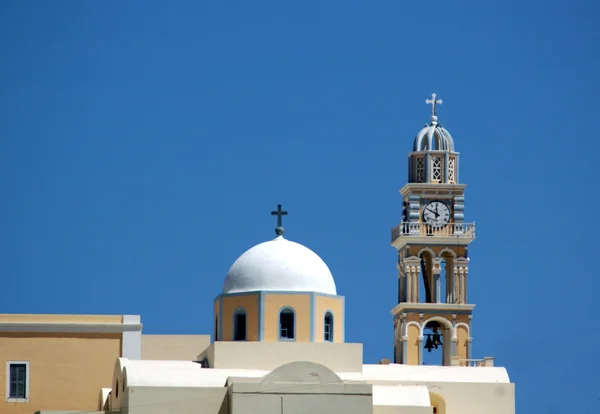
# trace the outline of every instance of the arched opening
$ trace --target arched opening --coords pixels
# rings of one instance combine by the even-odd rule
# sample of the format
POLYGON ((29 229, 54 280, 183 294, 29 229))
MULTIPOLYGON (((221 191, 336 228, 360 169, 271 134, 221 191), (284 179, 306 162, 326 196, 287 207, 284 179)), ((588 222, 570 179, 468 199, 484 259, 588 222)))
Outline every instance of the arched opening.
POLYGON ((279 340, 295 340, 295 311, 291 308, 287 307, 280 310, 279 317, 279 340))
POLYGON ((433 258, 433 254, 429 250, 425 250, 420 253, 421 265, 421 276, 419 281, 418 296, 418 301, 421 303, 433 303, 433 258))
POLYGON ((422 361, 424 365, 440 365, 447 366, 451 365, 452 347, 452 324, 447 320, 441 317, 434 317, 424 322, 424 327, 422 328, 423 342, 423 347, 420 351, 422 354, 422 361))
POLYGON ((454 288, 455 284, 454 269, 454 256, 451 251, 447 250, 440 253, 442 260, 440 264, 441 268, 440 279, 440 293, 438 302, 443 303, 455 303, 455 299, 454 288))
POLYGON ((455 293, 455 281, 456 277, 454 273, 454 253, 449 250, 442 251, 437 257, 428 249, 420 252, 419 256, 421 260, 421 268, 419 284, 419 295, 418 300, 422 303, 455 303, 456 294, 455 293))
POLYGON ((329 342, 333 342, 333 338, 334 332, 333 330, 334 326, 334 322, 333 315, 331 312, 327 311, 325 314, 324 319, 324 341, 329 342))
POLYGON ((238 308, 234 313, 234 319, 233 323, 234 327, 234 331, 233 340, 236 341, 245 341, 247 338, 247 314, 244 308, 238 308))

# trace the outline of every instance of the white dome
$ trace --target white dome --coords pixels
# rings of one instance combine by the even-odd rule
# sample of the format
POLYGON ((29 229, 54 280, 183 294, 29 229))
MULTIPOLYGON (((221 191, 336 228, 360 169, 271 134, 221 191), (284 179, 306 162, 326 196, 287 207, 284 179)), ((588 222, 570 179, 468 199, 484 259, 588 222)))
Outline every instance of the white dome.
POLYGON ((261 243, 249 249, 234 262, 226 276, 223 288, 223 294, 255 291, 306 291, 337 295, 334 279, 328 267, 322 259, 314 252, 302 245, 285 239, 281 235, 273 240, 261 243))

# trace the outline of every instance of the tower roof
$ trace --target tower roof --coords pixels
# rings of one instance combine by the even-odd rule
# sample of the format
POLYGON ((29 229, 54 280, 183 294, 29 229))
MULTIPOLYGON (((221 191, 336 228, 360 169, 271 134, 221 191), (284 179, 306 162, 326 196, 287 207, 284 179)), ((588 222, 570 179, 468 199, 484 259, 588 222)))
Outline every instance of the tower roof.
POLYGON ((440 124, 438 124, 438 118, 436 112, 437 105, 443 103, 442 99, 437 99, 436 93, 432 93, 432 98, 425 101, 428 104, 432 104, 432 114, 430 124, 426 124, 424 128, 416 135, 413 147, 413 151, 448 151, 455 152, 454 143, 451 134, 440 124))

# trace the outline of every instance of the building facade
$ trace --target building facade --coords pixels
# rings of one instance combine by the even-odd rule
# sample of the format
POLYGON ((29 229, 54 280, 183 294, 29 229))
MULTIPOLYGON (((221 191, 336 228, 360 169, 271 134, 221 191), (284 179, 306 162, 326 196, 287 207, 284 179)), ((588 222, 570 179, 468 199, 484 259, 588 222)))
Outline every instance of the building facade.
POLYGON ((37 410, 52 408, 68 410, 80 410, 86 407, 96 409, 98 397, 98 389, 106 386, 112 378, 114 361, 120 357, 140 359, 141 341, 141 325, 139 316, 121 315, 110 316, 94 315, 28 315, 0 314, 0 354, 3 364, 0 374, 0 397, 3 404, 0 412, 8 414, 30 414, 37 410))
POLYGON ((333 275, 321 257, 309 248, 284 238, 281 206, 271 213, 277 216, 276 238, 259 243, 242 254, 232 265, 213 304, 213 342, 206 336, 143 336, 139 316, 0 315, 0 355, 6 359, 6 369, 0 378, 5 390, 5 403, 0 412, 63 414, 67 411, 130 414, 208 414, 281 413, 414 414, 515 414, 514 386, 505 368, 495 366, 493 357, 473 359, 471 322, 474 306, 468 299, 468 246, 475 238, 475 225, 465 220, 465 184, 459 183, 459 156, 449 131, 437 122, 436 106, 442 103, 434 94, 427 102, 433 106, 430 123, 417 134, 409 155, 407 183, 400 191, 404 202, 401 223, 392 229, 392 246, 396 249, 398 264, 398 300, 394 309, 394 361, 383 359, 377 364, 364 364, 362 343, 345 343, 345 297, 338 294, 333 275), (436 349, 442 354, 438 364, 424 364, 424 354, 436 349))

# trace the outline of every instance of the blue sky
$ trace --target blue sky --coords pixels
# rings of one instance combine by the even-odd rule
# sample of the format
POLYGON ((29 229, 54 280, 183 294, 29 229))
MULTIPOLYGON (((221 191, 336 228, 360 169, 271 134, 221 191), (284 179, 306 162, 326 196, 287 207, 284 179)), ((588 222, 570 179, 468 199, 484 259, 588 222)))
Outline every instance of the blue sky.
POLYGON ((470 248, 469 299, 475 304, 473 357, 494 356, 497 364, 506 366, 516 386, 518 412, 536 413, 596 412, 600 397, 596 373, 600 369, 595 326, 597 275, 598 196, 595 121, 600 111, 598 3, 590 1, 468 2, 333 1, 321 2, 141 2, 34 2, 2 1, 0 17, 0 215, 0 267, 4 291, 0 313, 141 313, 146 333, 211 333, 212 303, 232 262, 249 247, 274 236, 275 219, 269 214, 280 202, 290 213, 285 219, 286 237, 310 247, 327 262, 346 301, 347 341, 363 342, 367 363, 392 356, 393 334, 390 310, 396 303, 396 253, 389 244, 390 230, 401 218, 400 190, 406 180, 406 160, 414 137, 431 114, 424 100, 434 92, 445 101, 438 111, 440 121, 449 129, 461 154, 460 180, 467 185, 466 220, 477 222, 477 239, 470 248))

